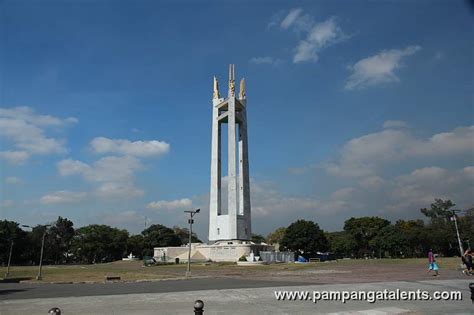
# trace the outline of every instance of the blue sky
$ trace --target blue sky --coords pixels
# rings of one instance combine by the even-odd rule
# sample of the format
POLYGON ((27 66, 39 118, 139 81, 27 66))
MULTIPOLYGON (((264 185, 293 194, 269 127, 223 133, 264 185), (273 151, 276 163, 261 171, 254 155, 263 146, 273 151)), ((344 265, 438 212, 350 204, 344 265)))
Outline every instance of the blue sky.
POLYGON ((228 64, 235 63, 237 78, 246 77, 247 85, 251 187, 254 232, 266 234, 299 218, 315 220, 326 230, 338 230, 350 216, 377 215, 391 219, 420 217, 419 208, 428 206, 434 197, 452 198, 460 208, 473 206, 474 176, 473 72, 473 11, 465 1, 418 1, 414 2, 284 1, 188 1, 1 1, 0 6, 0 217, 31 225, 52 221, 59 215, 72 219, 79 226, 98 222, 126 228, 135 233, 142 231, 145 215, 152 224, 185 225, 184 210, 197 206, 203 209, 196 226, 200 238, 207 238, 212 78, 216 74, 224 94, 228 64))

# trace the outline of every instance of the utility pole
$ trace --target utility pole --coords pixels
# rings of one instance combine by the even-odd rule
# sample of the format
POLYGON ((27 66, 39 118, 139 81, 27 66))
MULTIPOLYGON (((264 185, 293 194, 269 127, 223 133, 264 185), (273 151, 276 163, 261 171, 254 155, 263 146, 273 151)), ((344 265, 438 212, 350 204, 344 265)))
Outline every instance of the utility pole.
POLYGON ((190 264, 191 262, 191 253, 192 233, 192 225, 194 222, 193 218, 195 214, 199 213, 200 211, 200 209, 195 209, 197 210, 184 211, 185 213, 189 213, 190 215, 190 219, 189 217, 188 222, 190 227, 189 230, 188 257, 187 267, 186 276, 190 276, 191 274, 190 264))

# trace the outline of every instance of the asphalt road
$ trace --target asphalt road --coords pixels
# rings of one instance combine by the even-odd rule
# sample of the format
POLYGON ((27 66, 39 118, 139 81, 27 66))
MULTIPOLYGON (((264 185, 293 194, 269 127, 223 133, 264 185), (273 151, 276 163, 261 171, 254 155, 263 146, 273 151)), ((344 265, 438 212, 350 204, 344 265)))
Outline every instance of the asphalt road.
MULTIPOLYGON (((51 307, 60 307, 63 313, 69 315, 99 314, 104 315, 149 315, 192 314, 195 300, 200 299, 204 301, 205 315, 250 314, 306 314, 357 315, 375 314, 379 315, 410 314, 474 314, 474 307, 470 300, 469 279, 383 282, 372 283, 311 285, 274 287, 279 283, 268 281, 264 282, 232 279, 200 279, 177 281, 166 281, 151 283, 129 284, 82 285, 82 294, 90 294, 102 289, 101 294, 105 294, 113 287, 123 293, 133 290, 151 288, 166 291, 165 293, 139 293, 111 295, 57 297, 53 298, 32 298, 34 292, 47 292, 55 288, 54 295, 58 295, 61 290, 72 290, 80 285, 49 285, 29 291, 16 291, 1 296, 6 299, 0 300, 0 315, 26 314, 31 315, 46 315, 51 307), (299 291, 314 292, 356 290, 368 292, 386 290, 411 291, 420 290, 432 292, 439 290, 448 292, 454 290, 462 292, 462 300, 437 301, 433 300, 382 300, 371 303, 366 300, 351 300, 344 303, 340 300, 327 301, 322 299, 316 303, 310 300, 276 300, 275 291, 299 291), (170 290, 192 289, 195 285, 202 290, 190 291, 170 292, 170 290), (30 299, 21 299, 20 294, 26 294, 30 299), (214 289, 208 290, 201 289, 207 285, 214 289), (272 285, 270 287, 256 287, 256 286, 272 285), (222 289, 230 286, 234 289, 222 289), (8 299, 15 295, 17 299, 8 299)), ((9 290, 22 290, 18 286, 9 290)), ((72 293, 65 291, 60 294, 72 293)))
POLYGON ((90 284, 35 284, 13 283, 0 283, 0 300, 45 298, 70 297, 113 295, 131 294, 144 293, 159 293, 210 290, 233 289, 290 286, 304 285, 304 283, 276 281, 249 280, 230 278, 199 278, 197 279, 168 280, 149 282, 123 283, 123 282, 100 283, 90 284))

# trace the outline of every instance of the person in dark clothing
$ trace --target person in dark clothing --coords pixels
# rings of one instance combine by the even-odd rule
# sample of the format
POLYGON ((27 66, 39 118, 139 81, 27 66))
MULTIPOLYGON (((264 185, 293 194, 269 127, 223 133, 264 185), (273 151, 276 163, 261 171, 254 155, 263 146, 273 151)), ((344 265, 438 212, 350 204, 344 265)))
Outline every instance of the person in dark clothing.
POLYGON ((472 275, 473 269, 472 257, 473 255, 472 251, 469 249, 467 249, 462 257, 463 262, 466 267, 463 271, 464 274, 468 275, 472 275))

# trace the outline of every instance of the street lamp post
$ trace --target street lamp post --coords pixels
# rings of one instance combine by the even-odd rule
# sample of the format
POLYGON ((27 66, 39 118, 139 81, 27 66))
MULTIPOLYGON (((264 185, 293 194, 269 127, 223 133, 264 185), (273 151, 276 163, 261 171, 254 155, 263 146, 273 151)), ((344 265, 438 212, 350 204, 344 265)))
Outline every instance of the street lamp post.
POLYGON ((12 254, 12 250, 14 245, 14 241, 12 238, 11 243, 9 255, 8 261, 7 270, 5 274, 5 278, 7 278, 9 275, 11 260, 12 254))
POLYGON ((184 211, 185 213, 189 213, 190 214, 190 218, 188 220, 189 226, 189 235, 188 258, 187 267, 186 276, 190 276, 191 274, 191 265, 190 267, 191 261, 191 252, 192 232, 192 225, 194 222, 193 218, 195 214, 199 213, 201 209, 197 209, 195 210, 184 211))
MULTIPOLYGON (((39 263, 38 274, 36 278, 36 280, 42 280, 42 265, 44 249, 45 238, 47 230, 48 227, 52 225, 46 225, 45 224, 42 238, 42 242, 40 254, 40 259, 39 263)), ((24 227, 32 228, 31 226, 25 225, 21 225, 24 227)))
POLYGON ((456 212, 460 212, 462 210, 452 210, 453 214, 453 222, 454 220, 457 236, 458 242, 461 258, 464 254, 463 248, 459 232, 456 216, 456 212))
POLYGON ((14 244, 14 239, 12 238, 9 239, 5 238, 0 238, 6 241, 10 241, 10 247, 8 261, 7 268, 6 272, 4 276, 5 280, 9 275, 10 267, 11 264, 12 252, 14 244))

